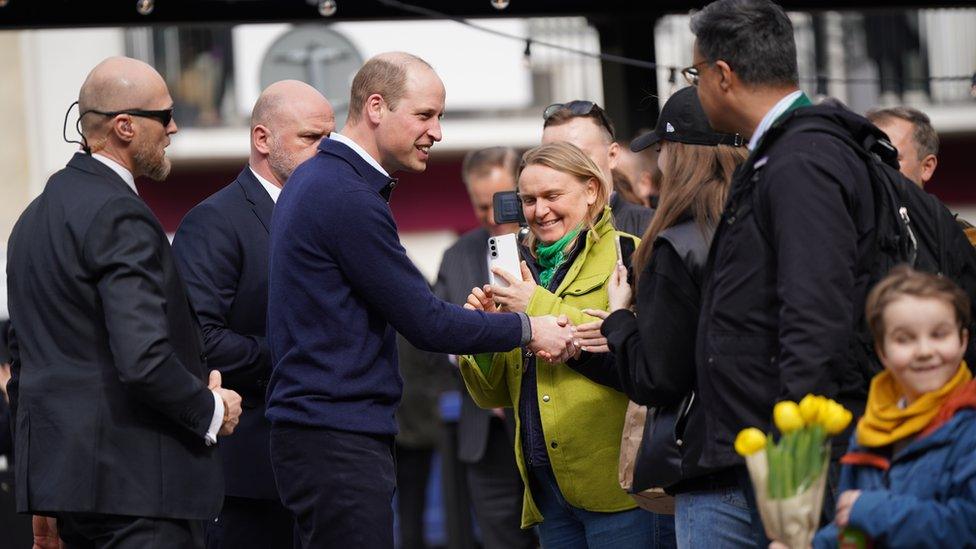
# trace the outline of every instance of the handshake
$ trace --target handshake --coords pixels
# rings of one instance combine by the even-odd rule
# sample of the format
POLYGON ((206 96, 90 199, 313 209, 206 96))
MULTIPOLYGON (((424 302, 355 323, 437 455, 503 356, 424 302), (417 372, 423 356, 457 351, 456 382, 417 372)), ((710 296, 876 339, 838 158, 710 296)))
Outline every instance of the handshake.
MULTIPOLYGON (((579 358, 581 351, 609 353, 606 339, 602 336, 600 331, 603 320, 609 315, 606 311, 585 309, 581 311, 596 318, 596 321, 574 326, 564 314, 557 317, 551 315, 530 317, 532 337, 527 347, 540 358, 548 362, 565 362, 571 358, 579 358)), ((504 288, 488 285, 473 288, 463 308, 471 310, 479 310, 487 312, 512 311, 525 311, 536 286, 524 262, 522 262, 523 280, 519 281, 503 271, 495 271, 498 275, 506 276, 510 286, 504 288)))
POLYGON ((579 357, 579 348, 575 345, 574 328, 565 315, 557 317, 550 316, 529 317, 532 334, 532 338, 527 347, 540 358, 550 363, 559 362, 565 362, 570 358, 579 357))

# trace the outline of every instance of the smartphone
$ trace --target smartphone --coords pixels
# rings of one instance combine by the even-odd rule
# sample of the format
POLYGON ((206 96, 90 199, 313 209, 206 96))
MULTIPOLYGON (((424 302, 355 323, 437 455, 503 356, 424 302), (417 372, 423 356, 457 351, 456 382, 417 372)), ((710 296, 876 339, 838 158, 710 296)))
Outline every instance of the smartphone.
POLYGON ((517 278, 521 279, 520 259, 517 242, 515 234, 507 234, 496 237, 489 237, 488 242, 489 278, 490 284, 505 287, 509 285, 503 278, 494 274, 492 271, 496 266, 517 278))

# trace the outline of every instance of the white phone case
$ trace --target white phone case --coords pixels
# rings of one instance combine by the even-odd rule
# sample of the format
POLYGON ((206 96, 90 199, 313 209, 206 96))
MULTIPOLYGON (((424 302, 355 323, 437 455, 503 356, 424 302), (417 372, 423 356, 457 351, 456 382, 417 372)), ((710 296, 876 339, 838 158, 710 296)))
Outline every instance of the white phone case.
POLYGON ((517 242, 515 234, 507 234, 496 237, 489 237, 488 242, 489 274, 489 280, 490 284, 502 287, 507 287, 508 283, 501 277, 495 275, 492 271, 493 268, 497 267, 503 270, 521 280, 521 274, 520 261, 517 242))

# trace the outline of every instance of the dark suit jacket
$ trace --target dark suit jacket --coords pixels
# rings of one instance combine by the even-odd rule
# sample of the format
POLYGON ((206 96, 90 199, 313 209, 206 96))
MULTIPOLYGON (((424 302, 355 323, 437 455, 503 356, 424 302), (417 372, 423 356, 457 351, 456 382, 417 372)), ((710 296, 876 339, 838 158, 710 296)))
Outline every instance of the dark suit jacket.
MULTIPOLYGON (((443 300, 460 305, 465 303, 472 288, 488 283, 487 252, 487 240, 490 236, 485 228, 478 228, 464 234, 444 253, 433 292, 443 300)), ((480 461, 484 455, 489 436, 490 420, 495 417, 491 411, 478 407, 471 398, 467 391, 462 388, 462 404, 458 426, 458 458, 464 463, 474 463, 480 461)))
POLYGON ((253 498, 278 499, 271 466, 269 445, 270 423, 265 417, 264 395, 271 366, 270 355, 265 335, 268 293, 269 231, 274 202, 250 170, 246 166, 236 180, 194 207, 183 219, 173 240, 173 250, 191 301, 201 322, 209 366, 221 371, 225 386, 239 392, 243 398, 243 414, 234 435, 220 441, 219 450, 223 461, 227 495, 253 498))
POLYGON ((206 387, 206 369, 198 325, 186 297, 165 233, 150 209, 111 169, 89 156, 77 153, 64 169, 51 176, 42 194, 29 205, 13 229, 8 246, 8 290, 12 351, 11 410, 14 415, 18 511, 35 513, 84 512, 200 520, 217 515, 223 498, 220 463, 204 439, 215 409, 214 396, 206 387))
POLYGON ((0 398, 0 455, 6 455, 12 459, 12 451, 13 445, 10 428, 11 420, 9 411, 9 407, 1 395, 0 398))
POLYGON ((638 237, 642 237, 650 222, 654 214, 654 210, 643 206, 631 203, 626 200, 618 193, 614 193, 611 197, 610 202, 611 209, 614 217, 614 226, 620 231, 625 232, 638 237))

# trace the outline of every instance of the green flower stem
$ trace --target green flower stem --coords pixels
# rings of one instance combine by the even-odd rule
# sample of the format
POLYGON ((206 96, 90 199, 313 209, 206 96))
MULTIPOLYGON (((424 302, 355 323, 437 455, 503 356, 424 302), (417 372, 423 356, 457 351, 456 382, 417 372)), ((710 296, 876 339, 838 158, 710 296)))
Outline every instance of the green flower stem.
POLYGON ((796 438, 797 432, 792 432, 782 436, 783 452, 782 460, 783 466, 783 493, 782 497, 788 497, 795 493, 795 464, 796 438))
POLYGON ((778 455, 778 448, 773 438, 771 432, 767 437, 767 445, 766 449, 767 457, 767 470, 768 468, 767 482, 768 494, 771 499, 775 499, 779 497, 779 480, 778 473, 779 467, 777 455, 778 455))
POLYGON ((794 465, 793 485, 798 489, 802 489, 807 469, 809 449, 809 428, 806 427, 796 432, 796 440, 795 449, 793 457, 794 465))

